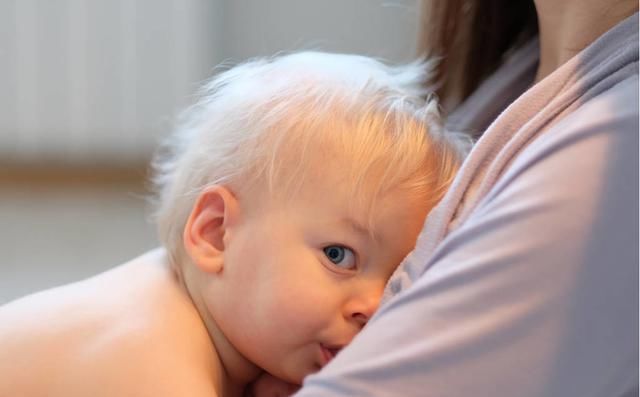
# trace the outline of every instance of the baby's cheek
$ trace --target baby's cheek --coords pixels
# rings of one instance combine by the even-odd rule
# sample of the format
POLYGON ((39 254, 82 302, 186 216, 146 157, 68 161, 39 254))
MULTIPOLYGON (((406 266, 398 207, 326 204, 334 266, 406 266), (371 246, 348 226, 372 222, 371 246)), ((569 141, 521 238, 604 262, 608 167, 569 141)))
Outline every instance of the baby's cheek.
POLYGON ((334 296, 333 298, 327 288, 322 288, 313 284, 313 280, 308 283, 297 285, 293 285, 288 288, 283 290, 278 299, 282 321, 297 327, 318 327, 324 325, 332 316, 334 296))

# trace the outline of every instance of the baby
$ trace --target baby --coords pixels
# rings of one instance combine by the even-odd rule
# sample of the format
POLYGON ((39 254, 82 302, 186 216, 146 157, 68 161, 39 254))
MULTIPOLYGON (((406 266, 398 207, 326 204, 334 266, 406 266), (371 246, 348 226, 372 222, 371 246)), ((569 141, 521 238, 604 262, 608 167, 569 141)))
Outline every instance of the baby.
POLYGON ((366 57, 308 52, 267 59, 253 60, 218 75, 204 89, 201 99, 186 113, 180 127, 155 164, 158 191, 156 218, 163 247, 90 279, 28 296, 0 307, 0 396, 240 396, 263 372, 297 386, 308 375, 321 369, 358 333, 376 311, 386 281, 414 245, 428 211, 439 201, 456 171, 461 156, 453 137, 439 132, 434 102, 424 103, 424 62, 393 68, 366 57))

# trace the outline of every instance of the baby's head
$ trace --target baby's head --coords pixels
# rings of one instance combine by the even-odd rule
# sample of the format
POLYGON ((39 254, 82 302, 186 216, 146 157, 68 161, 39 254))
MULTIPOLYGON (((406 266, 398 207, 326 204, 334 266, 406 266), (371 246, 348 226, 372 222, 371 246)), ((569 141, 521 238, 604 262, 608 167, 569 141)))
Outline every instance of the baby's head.
POLYGON ((161 240, 205 320, 217 348, 224 345, 222 355, 235 363, 234 355, 291 382, 300 382, 304 376, 320 368, 359 331, 376 309, 386 281, 414 244, 427 213, 441 198, 456 172, 462 154, 451 136, 441 133, 434 102, 424 102, 426 64, 419 63, 393 68, 366 57, 308 52, 247 62, 217 76, 205 87, 201 100, 187 112, 184 121, 156 164, 158 195, 157 221, 161 240))

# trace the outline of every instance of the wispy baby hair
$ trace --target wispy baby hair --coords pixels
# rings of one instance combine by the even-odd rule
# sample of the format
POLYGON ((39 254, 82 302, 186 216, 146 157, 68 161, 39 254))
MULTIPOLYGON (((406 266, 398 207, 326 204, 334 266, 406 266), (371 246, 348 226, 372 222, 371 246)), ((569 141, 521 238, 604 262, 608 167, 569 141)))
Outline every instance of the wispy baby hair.
POLYGON ((323 170, 339 169, 351 188, 352 206, 373 209, 376 197, 391 189, 405 189, 431 207, 441 198, 458 168, 462 153, 454 135, 447 135, 441 130, 435 101, 429 99, 430 88, 425 84, 429 76, 430 62, 422 60, 394 68, 368 57, 314 52, 302 52, 269 58, 254 59, 219 74, 203 87, 198 101, 186 111, 174 133, 161 149, 154 162, 154 181, 157 195, 156 216, 160 239, 175 263, 184 261, 182 233, 197 196, 208 186, 219 184, 229 186, 234 192, 259 191, 266 196, 294 197, 297 189, 322 177, 323 170))

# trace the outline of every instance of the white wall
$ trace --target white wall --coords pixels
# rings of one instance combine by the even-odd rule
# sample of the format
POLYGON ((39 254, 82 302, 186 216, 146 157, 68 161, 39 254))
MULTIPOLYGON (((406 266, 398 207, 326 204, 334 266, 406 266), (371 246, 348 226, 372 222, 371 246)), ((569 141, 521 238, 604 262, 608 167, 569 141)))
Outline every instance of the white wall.
POLYGON ((158 245, 154 228, 148 221, 143 189, 134 183, 112 181, 108 183, 84 185, 70 182, 59 186, 51 183, 26 185, 0 185, 0 305, 11 300, 32 292, 76 281, 101 272, 126 261, 158 245))
POLYGON ((409 60, 414 55, 417 33, 418 11, 418 0, 259 0, 229 0, 223 2, 222 52, 226 58, 241 59, 258 55, 269 55, 282 50, 317 49, 339 52, 357 53, 380 57, 393 61, 409 60))
POLYGON ((416 0, 58 0, 0 0, 0 164, 8 162, 44 163, 49 162, 85 164, 136 163, 147 160, 158 139, 169 130, 175 113, 187 102, 197 83, 209 75, 216 64, 227 59, 238 61, 255 56, 300 49, 317 49, 365 54, 397 61, 410 59, 414 52, 418 14, 416 0))

